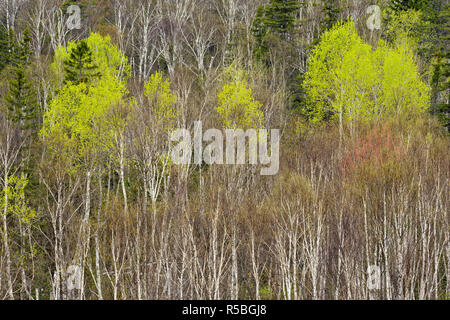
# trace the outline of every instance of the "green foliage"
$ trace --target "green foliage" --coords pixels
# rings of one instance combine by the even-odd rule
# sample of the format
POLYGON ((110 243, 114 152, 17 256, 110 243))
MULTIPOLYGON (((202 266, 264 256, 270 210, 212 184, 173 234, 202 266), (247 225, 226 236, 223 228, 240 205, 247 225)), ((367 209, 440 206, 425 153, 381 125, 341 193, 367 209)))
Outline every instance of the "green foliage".
POLYGON ((432 90, 432 95, 433 113, 436 114, 444 126, 448 129, 450 129, 450 67, 449 59, 450 61, 450 56, 449 52, 445 52, 447 53, 438 54, 433 61, 432 66, 432 78, 431 82, 432 90))
POLYGON ((69 84, 62 88, 58 94, 50 103, 48 112, 44 115, 44 127, 40 134, 44 137, 51 135, 59 135, 67 141, 71 141, 76 142, 81 153, 100 147, 109 136, 104 130, 103 125, 107 119, 106 115, 112 107, 121 103, 126 91, 125 87, 118 81, 105 81, 103 80, 94 86, 88 88, 84 82, 77 85, 69 84))
POLYGON ((11 29, 9 32, 2 27, 0 27, 0 71, 4 69, 5 67, 11 63, 12 59, 12 54, 14 50, 15 46, 15 44, 13 34, 11 29))
POLYGON ((362 41, 357 34, 352 22, 346 23, 338 23, 329 31, 323 34, 319 43, 313 50, 309 62, 309 69, 305 76, 304 86, 309 102, 306 108, 310 110, 305 110, 306 116, 315 121, 321 119, 326 118, 328 113, 333 113, 340 110, 343 98, 340 95, 341 90, 340 88, 341 84, 338 80, 337 73, 342 65, 343 58, 352 47, 358 47, 362 45, 362 41))
POLYGON ((62 3, 61 8, 61 9, 63 12, 67 12, 67 9, 72 5, 76 5, 80 7, 81 11, 82 14, 87 5, 85 1, 71 0, 66 0, 62 3))
MULTIPOLYGON (((70 81, 65 84, 49 104, 49 108, 44 117, 44 126, 40 133, 42 137, 47 138, 58 136, 69 146, 75 146, 81 155, 96 149, 102 149, 112 138, 112 128, 109 128, 107 116, 114 107, 123 104, 123 99, 127 92, 125 79, 119 77, 120 70, 129 70, 126 57, 112 44, 109 37, 104 38, 94 32, 85 42, 92 53, 92 61, 98 68, 101 78, 93 83, 82 82, 75 84, 70 81)), ((67 48, 59 48, 55 54, 55 60, 52 65, 56 75, 61 75, 59 71, 63 63, 77 46, 75 43, 69 43, 67 48)))
POLYGON ((449 122, 448 118, 449 108, 448 102, 449 94, 447 83, 448 83, 448 69, 449 45, 448 43, 450 31, 449 25, 450 17, 449 11, 450 5, 438 0, 430 0, 422 4, 415 4, 404 6, 400 9, 392 10, 388 10, 385 38, 390 42, 395 44, 406 43, 417 53, 423 63, 425 71, 429 81, 431 89, 431 103, 430 112, 440 118, 445 127, 449 127, 449 122))
MULTIPOLYGON (((92 64, 96 66, 96 69, 100 78, 105 81, 117 79, 125 84, 131 72, 131 68, 128 62, 128 58, 114 45, 113 45, 109 36, 102 37, 99 33, 91 33, 89 37, 83 40, 86 44, 92 54, 92 64)), ((64 70, 65 64, 64 62, 69 60, 73 50, 77 47, 77 44, 73 42, 69 42, 66 47, 61 47, 56 50, 53 63, 50 65, 55 77, 57 86, 64 84, 64 70)))
POLYGON ((33 84, 29 79, 29 73, 32 56, 31 41, 31 33, 27 27, 22 34, 22 39, 18 42, 15 41, 14 33, 12 29, 6 36, 4 29, 0 28, 0 70, 6 67, 8 72, 4 73, 9 76, 8 83, 8 91, 4 97, 5 101, 6 111, 7 118, 20 126, 23 130, 30 129, 36 124, 37 110, 37 102, 36 95, 33 84))
POLYGON ((33 52, 31 48, 32 42, 32 36, 30 31, 28 27, 26 27, 22 35, 22 39, 19 43, 18 49, 17 52, 17 63, 20 64, 27 65, 31 63, 31 59, 33 52))
POLYGON ((268 285, 260 287, 260 291, 259 294, 262 300, 267 300, 272 299, 274 294, 273 295, 273 290, 270 285, 268 285))
POLYGON ((31 41, 31 34, 27 26, 22 35, 22 40, 17 43, 14 40, 14 34, 11 29, 7 42, 0 43, 0 48, 4 48, 6 57, 4 61, 10 66, 12 76, 9 80, 9 89, 5 97, 6 106, 8 107, 7 114, 8 118, 22 127, 22 129, 30 129, 36 124, 37 110, 37 99, 33 84, 28 78, 28 68, 31 63, 32 56, 31 41))
POLYGON ((405 45, 392 48, 381 41, 375 51, 361 40, 356 31, 353 21, 339 23, 321 37, 319 44, 313 50, 309 63, 304 85, 307 93, 309 104, 308 116, 315 120, 325 119, 329 114, 333 115, 340 114, 345 119, 351 120, 358 119, 374 119, 386 116, 395 115, 420 113, 427 109, 429 102, 429 89, 421 80, 411 51, 405 45))
POLYGON ((19 177, 13 175, 7 178, 7 186, 0 190, 0 209, 3 213, 5 206, 5 199, 8 199, 7 206, 7 214, 14 216, 24 223, 30 223, 33 219, 37 217, 36 211, 29 206, 25 198, 25 190, 28 184, 28 178, 23 174, 19 177))
POLYGON ((261 59, 268 50, 267 44, 265 40, 268 32, 268 28, 265 22, 265 10, 264 6, 260 6, 257 10, 252 26, 251 30, 255 40, 254 56, 258 59, 261 59))
POLYGON ((14 31, 11 29, 7 31, 4 27, 0 27, 0 72, 4 68, 9 65, 16 65, 17 59, 17 55, 19 44, 15 40, 14 31))
POLYGON ((15 41, 15 32, 11 29, 7 33, 4 27, 0 27, 0 71, 7 66, 15 67, 26 66, 30 64, 33 52, 31 48, 32 39, 30 30, 27 26, 22 34, 21 41, 15 41))
POLYGON ((231 66, 227 71, 235 75, 234 79, 225 84, 218 96, 218 104, 216 110, 224 124, 227 128, 249 128, 262 127, 264 116, 261 110, 262 104, 253 98, 252 90, 245 79, 243 70, 234 70, 231 66))
POLYGON ((99 72, 97 71, 98 67, 93 63, 92 56, 92 52, 87 45, 86 41, 81 41, 76 47, 72 49, 70 55, 68 59, 64 61, 64 66, 65 76, 64 83, 71 82, 76 85, 83 83, 88 83, 94 80, 100 76, 99 72))
POLYGON ((429 91, 429 87, 421 80, 416 63, 415 63, 412 52, 406 46, 395 48, 386 48, 381 51, 381 61, 379 60, 378 65, 382 65, 382 78, 381 82, 382 88, 381 102, 383 110, 386 114, 398 114, 402 113, 407 114, 420 113, 428 109, 430 100, 429 91))
POLYGON ((164 79, 162 73, 158 71, 150 76, 149 80, 145 84, 145 89, 144 93, 147 98, 150 105, 154 114, 155 114, 158 121, 163 123, 164 126, 170 126, 179 114, 179 112, 176 107, 177 99, 177 93, 171 89, 171 83, 169 79, 164 79))
POLYGON ((0 72, 5 67, 7 63, 8 51, 8 34, 5 29, 4 27, 0 27, 0 72))
POLYGON ((284 40, 288 40, 289 36, 295 25, 296 19, 296 14, 299 8, 299 3, 295 0, 271 0, 269 4, 258 8, 252 26, 251 30, 255 40, 254 56, 259 59, 264 58, 264 55, 269 51, 268 37, 272 36, 279 37, 284 40))
POLYGON ((422 21, 423 13, 417 10, 412 9, 410 10, 394 12, 390 13, 388 21, 384 35, 386 40, 393 44, 398 44, 403 43, 407 41, 409 46, 415 49, 417 49, 422 36, 420 32, 420 29, 423 24, 423 19, 422 21))
POLYGON ((422 10, 426 8, 429 4, 429 0, 391 0, 390 7, 392 9, 397 12, 402 11, 406 11, 410 9, 418 10, 422 10))
POLYGON ((296 14, 299 8, 298 1, 296 0, 271 0, 270 4, 265 9, 266 24, 272 31, 286 38, 288 34, 291 31, 295 24, 296 14))
POLYGON ((37 115, 37 101, 35 91, 32 82, 28 80, 24 67, 20 66, 15 69, 13 77, 9 82, 9 91, 5 98, 7 104, 8 110, 7 114, 9 119, 18 124, 24 129, 31 129, 36 123, 35 119, 37 115))
POLYGON ((392 43, 404 41, 405 37, 409 39, 413 47, 424 61, 424 62, 429 63, 436 53, 442 47, 448 46, 446 36, 448 36, 448 20, 449 22, 448 10, 449 4, 445 5, 441 0, 429 0, 428 5, 421 8, 412 7, 406 10, 398 10, 386 9, 386 30, 384 34, 386 40, 392 43))
POLYGON ((435 32, 435 41, 429 43, 428 48, 428 52, 432 52, 431 66, 432 108, 432 112, 436 114, 446 128, 450 129, 450 66, 450 51, 449 47, 450 31, 450 4, 447 4, 443 10, 439 11, 439 15, 433 19, 433 17, 430 18, 430 24, 435 32))
POLYGON ((342 11, 342 9, 339 4, 340 0, 328 0, 330 1, 326 1, 322 11, 324 14, 325 18, 322 20, 321 25, 321 29, 324 31, 330 30, 338 21, 339 19, 339 15, 342 11))

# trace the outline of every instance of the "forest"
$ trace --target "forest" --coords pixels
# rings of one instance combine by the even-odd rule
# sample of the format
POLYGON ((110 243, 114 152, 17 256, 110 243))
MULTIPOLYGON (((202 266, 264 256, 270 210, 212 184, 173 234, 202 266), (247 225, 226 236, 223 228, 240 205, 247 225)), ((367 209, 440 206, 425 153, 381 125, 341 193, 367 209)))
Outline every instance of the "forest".
MULTIPOLYGON (((446 0, 0 0, 0 300, 423 300, 446 300, 450 298, 449 140, 450 66, 450 3, 446 0), (215 150, 210 158, 182 151, 188 162, 176 163, 171 156, 174 130, 183 129, 195 133, 199 123, 219 136, 231 129, 279 132, 279 145, 270 152, 276 170, 264 176, 268 161, 252 161, 252 142, 263 142, 262 134, 248 138, 249 148, 235 164, 225 164, 215 150)), ((210 134, 193 143, 207 152, 210 134)), ((278 141, 273 134, 265 145, 278 141)))

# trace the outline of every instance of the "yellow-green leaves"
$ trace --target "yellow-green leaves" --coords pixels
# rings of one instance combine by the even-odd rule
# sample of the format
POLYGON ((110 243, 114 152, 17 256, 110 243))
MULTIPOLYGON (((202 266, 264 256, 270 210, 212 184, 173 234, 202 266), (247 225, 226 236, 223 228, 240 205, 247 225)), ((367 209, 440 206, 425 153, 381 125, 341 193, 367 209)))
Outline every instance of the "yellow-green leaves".
POLYGON ((61 89, 58 95, 50 102, 49 109, 44 118, 44 127, 40 134, 45 137, 49 135, 56 134, 61 135, 67 139, 76 139, 80 144, 81 148, 99 147, 100 139, 105 138, 105 132, 102 133, 97 131, 103 129, 102 124, 107 120, 106 115, 109 110, 114 106, 121 103, 125 90, 125 86, 117 81, 107 81, 101 80, 99 84, 88 88, 86 84, 82 83, 78 85, 67 85, 61 89))
POLYGON ((10 214, 18 218, 21 222, 26 223, 30 223, 32 219, 36 217, 37 215, 36 211, 28 206, 28 204, 25 198, 25 189, 28 184, 28 180, 24 174, 19 177, 13 175, 8 177, 6 185, 0 192, 0 208, 1 212, 3 212, 6 204, 7 206, 7 214, 10 214), (5 203, 5 199, 8 199, 8 203, 5 203))
POLYGON ((261 110, 262 104, 258 101, 254 99, 252 92, 247 83, 242 77, 237 77, 236 79, 224 85, 221 91, 218 95, 218 105, 216 109, 221 119, 227 128, 243 128, 241 129, 249 128, 262 127, 264 116, 261 110))
MULTIPOLYGON (((66 144, 76 148, 80 155, 92 149, 101 149, 112 135, 108 126, 108 114, 112 108, 123 103, 124 97, 127 93, 125 77, 120 77, 127 74, 129 67, 126 57, 113 45, 108 37, 104 38, 97 34, 93 33, 85 40, 93 54, 93 61, 98 67, 101 77, 92 84, 82 83, 75 85, 70 82, 60 89, 49 105, 49 109, 44 116, 44 124, 41 134, 42 138, 58 135, 66 144)), ((70 51, 75 47, 75 43, 69 43, 68 47, 57 49, 53 65, 57 70, 63 63, 64 59, 70 55, 70 51)))
POLYGON ((169 79, 164 79, 161 72, 156 72, 150 76, 149 80, 145 84, 145 91, 144 93, 148 100, 153 112, 156 116, 158 121, 162 122, 164 126, 170 125, 176 118, 180 114, 176 107, 177 99, 177 95, 175 91, 171 90, 171 83, 169 79))
POLYGON ((357 33, 353 21, 346 22, 348 23, 339 22, 330 30, 323 34, 320 42, 312 51, 308 65, 308 71, 305 75, 304 86, 308 95, 308 98, 312 106, 311 111, 313 120, 322 119, 328 112, 340 112, 344 107, 344 93, 342 74, 342 64, 345 57, 351 48, 358 47, 363 43, 357 33))
POLYGON ((309 62, 304 84, 313 113, 313 119, 322 119, 325 114, 340 114, 344 120, 369 119, 375 119, 386 116, 423 112, 428 107, 429 99, 429 89, 420 78, 417 67, 414 61, 412 52, 403 45, 391 49, 381 40, 376 49, 365 43, 358 37, 353 21, 345 23, 336 25, 333 29, 325 33, 318 45, 314 49, 309 62))
POLYGON ((420 113, 426 111, 429 106, 430 100, 430 88, 421 79, 414 61, 412 53, 404 44, 394 49, 388 49, 384 57, 384 61, 382 79, 382 103, 385 107, 388 113, 393 114, 405 114, 420 113))
POLYGON ((415 49, 418 44, 420 36, 418 33, 418 28, 421 24, 423 28, 427 22, 423 21, 422 16, 423 12, 419 10, 410 9, 406 11, 400 10, 402 11, 392 12, 389 20, 386 27, 386 36, 390 41, 394 42, 399 45, 402 44, 406 44, 411 47, 415 49))
MULTIPOLYGON (((85 40, 89 48, 92 52, 92 63, 97 66, 101 77, 107 80, 120 79, 120 81, 125 83, 131 73, 131 68, 128 62, 128 58, 112 43, 109 36, 102 37, 99 33, 91 33, 89 37, 85 40)), ((77 44, 73 42, 69 42, 66 47, 61 47, 56 50, 54 60, 51 67, 58 84, 61 84, 64 78, 64 61, 68 59, 72 50, 76 47, 77 44)))

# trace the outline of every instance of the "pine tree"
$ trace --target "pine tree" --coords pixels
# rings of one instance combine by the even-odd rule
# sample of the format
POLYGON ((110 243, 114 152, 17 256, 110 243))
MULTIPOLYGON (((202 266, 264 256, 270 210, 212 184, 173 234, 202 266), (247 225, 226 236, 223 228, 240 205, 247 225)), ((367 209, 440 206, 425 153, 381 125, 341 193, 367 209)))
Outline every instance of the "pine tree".
POLYGON ((6 28, 0 27, 0 72, 5 67, 7 63, 8 51, 8 35, 5 29, 6 28))
POLYGON ((8 47, 8 62, 10 63, 14 62, 17 54, 17 49, 18 45, 15 39, 15 33, 13 29, 11 28, 8 32, 7 49, 8 47))
POLYGON ((266 43, 265 38, 268 32, 268 28, 265 22, 265 14, 266 14, 264 6, 260 6, 257 10, 255 18, 253 22, 251 30, 253 35, 255 39, 255 43, 254 56, 258 59, 262 59, 264 55, 268 50, 267 44, 266 43))
POLYGON ((89 48, 86 41, 82 40, 72 51, 68 60, 64 61, 64 65, 65 77, 64 82, 66 83, 70 81, 73 84, 88 83, 100 76, 97 66, 93 62, 92 56, 92 52, 89 48))
POLYGON ((33 128, 35 124, 34 120, 37 115, 36 108, 37 110, 37 104, 36 95, 32 83, 27 78, 25 70, 23 66, 20 66, 15 68, 14 78, 9 81, 9 91, 5 98, 8 107, 8 111, 7 113, 10 120, 20 125, 24 130, 33 128))
POLYGON ((0 28, 0 70, 7 66, 16 67, 23 65, 29 65, 31 62, 32 54, 33 54, 31 46, 32 41, 31 32, 27 26, 22 34, 22 39, 18 43, 15 39, 15 34, 11 28, 7 34, 4 28, 0 28))
POLYGON ((289 33, 294 27, 296 18, 296 14, 299 8, 299 4, 297 0, 271 0, 270 4, 266 8, 265 18, 266 25, 270 28, 272 32, 276 33, 286 39, 289 33))
POLYGON ((411 10, 409 9, 420 10, 424 10, 429 4, 429 0, 392 0, 390 6, 391 9, 397 12, 402 11, 411 10))
POLYGON ((325 3, 325 4, 322 10, 325 16, 321 23, 321 28, 323 32, 328 30, 332 28, 335 23, 339 21, 339 15, 342 11, 342 9, 339 5, 339 0, 330 0, 325 3))
POLYGON ((256 45, 254 51, 254 56, 261 60, 267 52, 269 47, 267 39, 270 35, 274 35, 275 37, 285 41, 289 40, 291 34, 295 25, 297 17, 296 15, 300 6, 300 2, 296 0, 271 0, 269 4, 264 6, 260 6, 257 10, 255 18, 253 22, 251 30, 255 39, 256 45))
POLYGON ((22 39, 19 44, 17 50, 16 57, 18 65, 19 64, 23 64, 28 65, 31 61, 32 55, 33 53, 31 47, 32 42, 32 38, 31 33, 28 27, 26 27, 22 35, 22 39))
POLYGON ((18 44, 15 40, 15 37, 13 29, 7 31, 3 28, 0 28, 0 72, 4 68, 9 65, 17 65, 16 61, 17 57, 18 44))
POLYGON ((432 97, 433 112, 438 116, 445 127, 449 130, 450 128, 450 52, 449 48, 450 30, 450 4, 447 4, 445 8, 439 14, 440 21, 433 26, 438 30, 438 49, 436 50, 433 68, 433 74, 431 84, 433 90, 432 97))

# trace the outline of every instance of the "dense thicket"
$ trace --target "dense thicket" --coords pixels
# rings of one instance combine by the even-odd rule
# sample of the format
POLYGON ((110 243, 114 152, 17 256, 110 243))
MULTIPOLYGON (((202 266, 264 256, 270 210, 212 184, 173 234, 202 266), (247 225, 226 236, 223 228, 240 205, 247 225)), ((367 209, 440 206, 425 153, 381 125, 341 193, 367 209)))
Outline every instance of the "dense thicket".
POLYGON ((372 1, 320 0, 122 0, 68 1, 46 0, 1 0, 0 9, 0 299, 448 299, 450 291, 449 160, 449 2, 440 0, 379 0, 381 29, 373 28, 367 22, 378 10, 367 10, 372 1), (194 131, 194 122, 201 120, 205 129, 250 128, 281 129, 280 170, 275 176, 260 176, 261 165, 218 165, 199 160, 193 165, 175 165, 169 156, 171 147, 170 133, 180 127, 194 131), (372 266, 380 268, 380 285, 375 288, 368 283, 372 266), (71 29, 77 11, 66 12, 71 5, 80 5, 81 29, 71 29))

